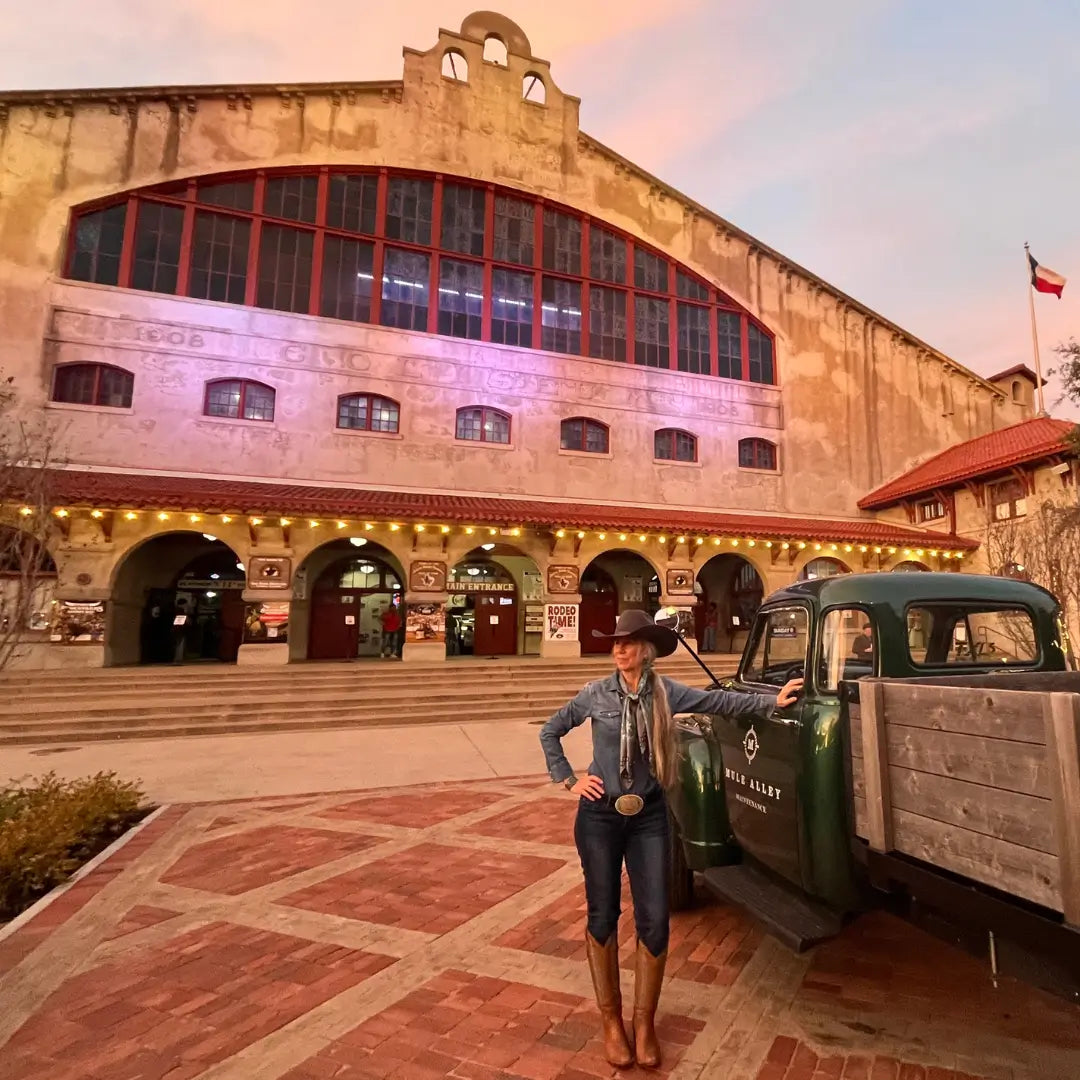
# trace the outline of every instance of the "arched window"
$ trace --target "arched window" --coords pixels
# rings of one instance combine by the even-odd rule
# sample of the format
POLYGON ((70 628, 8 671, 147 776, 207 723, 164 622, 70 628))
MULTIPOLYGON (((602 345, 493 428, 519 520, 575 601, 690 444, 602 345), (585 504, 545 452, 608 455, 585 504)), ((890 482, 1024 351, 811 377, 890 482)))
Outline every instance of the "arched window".
POLYGON ((739 467, 775 471, 777 467, 777 449, 775 445, 767 440, 759 438, 748 438, 738 441, 739 467))
POLYGON ((455 81, 468 82, 468 63, 463 53, 455 49, 448 49, 444 54, 442 66, 442 72, 443 76, 455 81))
POLYGON ((204 413, 208 416, 261 421, 272 421, 274 417, 275 401, 275 391, 271 387, 250 380, 226 379, 207 383, 204 413))
MULTIPOLYGON (((768 332, 721 290, 670 257, 602 221, 517 190, 462 177, 338 166, 207 175, 118 194, 108 205, 96 203, 73 212, 65 274, 75 280, 298 313, 749 382, 776 382, 775 344, 768 332)), ((464 57, 450 49, 445 59, 464 78, 464 57)), ((541 72, 525 76, 523 90, 543 88, 541 72)))
POLYGON ((389 433, 399 432, 400 407, 399 403, 391 399, 371 394, 351 394, 338 397, 338 428, 389 433))
POLYGON ((654 457, 658 460, 666 460, 682 462, 696 462, 698 458, 698 441, 696 436, 683 430, 669 428, 657 430, 654 434, 654 457))
POLYGON ((470 407, 457 410, 456 427, 456 438, 460 440, 502 444, 509 444, 510 440, 511 419, 509 415, 490 407, 470 407))
POLYGON ((522 94, 523 100, 540 105, 546 105, 546 85, 542 76, 536 72, 529 72, 524 76, 522 87, 522 94))
POLYGON ((929 567, 922 563, 913 560, 909 560, 900 563, 893 567, 893 572, 911 572, 916 573, 929 571, 929 567))
POLYGON ((115 366, 89 363, 59 365, 54 371, 51 398, 55 402, 118 408, 129 408, 132 403, 134 375, 115 366))
POLYGON ((483 61, 493 63, 505 67, 508 63, 508 51, 506 45, 498 35, 490 34, 484 41, 483 61))
POLYGON ((576 417, 561 421, 561 449, 591 453, 606 454, 609 450, 609 427, 599 421, 581 417, 576 417))
POLYGON ((827 557, 820 557, 809 561, 798 576, 798 580, 811 580, 841 575, 851 573, 850 568, 838 559, 827 557))

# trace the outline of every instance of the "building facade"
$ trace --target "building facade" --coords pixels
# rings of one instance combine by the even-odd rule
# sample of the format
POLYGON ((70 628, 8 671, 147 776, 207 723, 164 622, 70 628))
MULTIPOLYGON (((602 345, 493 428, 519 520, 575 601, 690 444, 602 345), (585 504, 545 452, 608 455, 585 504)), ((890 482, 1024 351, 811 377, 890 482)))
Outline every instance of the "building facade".
POLYGON ((951 522, 858 505, 860 498, 930 455, 1032 418, 1032 402, 1016 379, 984 380, 579 131, 578 100, 562 91, 517 25, 481 12, 422 52, 406 48, 401 82, 0 93, 0 370, 13 377, 23 411, 46 418, 55 448, 48 507, 7 507, 13 526, 21 510, 50 515, 48 548, 57 572, 47 620, 23 662, 43 667, 216 658, 268 664, 402 652, 406 660, 459 655, 576 655, 628 605, 692 610, 699 638, 712 628, 717 648, 735 648, 760 597, 802 574, 963 565, 979 542, 951 522))

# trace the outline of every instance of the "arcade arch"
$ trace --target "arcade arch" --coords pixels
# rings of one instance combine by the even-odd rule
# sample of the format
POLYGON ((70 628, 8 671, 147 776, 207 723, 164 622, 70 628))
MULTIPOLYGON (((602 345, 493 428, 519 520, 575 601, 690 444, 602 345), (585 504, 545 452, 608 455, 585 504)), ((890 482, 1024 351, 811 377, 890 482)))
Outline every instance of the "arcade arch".
POLYGON ((851 568, 837 558, 823 556, 814 558, 807 562, 797 576, 797 580, 804 581, 852 573, 851 568))
POLYGON ((542 630, 543 580, 536 561, 516 546, 491 541, 466 552, 449 570, 447 589, 446 647, 448 656, 468 656, 539 655, 542 630))
POLYGON ((899 563, 892 568, 892 572, 929 572, 931 568, 920 562, 913 560, 908 560, 899 563))
POLYGON ((593 629, 607 634, 613 631, 619 614, 624 611, 638 609, 654 614, 661 606, 662 586, 658 569, 642 555, 630 550, 616 549, 597 556, 585 567, 580 580, 581 602, 579 621, 579 637, 582 654, 597 654, 607 652, 610 645, 593 637, 593 629))
POLYGON ((697 572, 697 582, 700 590, 694 612, 696 638, 704 652, 739 651, 745 642, 745 635, 764 597, 765 586, 762 578, 751 561, 738 554, 725 553, 710 558, 697 572))
POLYGON ((243 597, 246 576, 240 556, 227 543, 209 534, 179 531, 155 535, 130 549, 115 569, 106 620, 105 666, 208 661, 235 662, 242 641, 245 609, 243 597))
POLYGON ((387 609, 395 608, 404 624, 404 585, 406 578, 401 562, 388 548, 364 537, 354 536, 332 540, 312 550, 301 564, 290 611, 290 660, 349 660, 380 657, 389 648, 400 657, 403 632, 399 629, 393 642, 384 642, 382 618, 387 609))

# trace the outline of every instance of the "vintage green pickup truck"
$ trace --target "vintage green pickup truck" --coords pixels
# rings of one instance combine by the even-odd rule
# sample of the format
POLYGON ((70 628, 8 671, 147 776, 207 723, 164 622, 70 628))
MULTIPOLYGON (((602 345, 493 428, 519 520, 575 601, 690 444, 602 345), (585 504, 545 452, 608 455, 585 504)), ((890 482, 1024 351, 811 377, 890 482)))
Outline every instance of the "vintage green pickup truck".
POLYGON ((758 692, 775 690, 792 678, 805 677, 804 694, 766 722, 697 716, 679 717, 680 783, 670 800, 673 818, 671 894, 676 909, 690 901, 695 871, 712 891, 745 908, 786 944, 800 951, 839 932, 846 918, 878 902, 917 899, 958 927, 992 942, 1024 938, 1029 948, 1080 974, 1080 675, 1069 670, 1068 645, 1056 598, 1036 585, 1011 579, 951 573, 878 573, 799 582, 770 596, 758 611, 736 675, 718 685, 758 692))

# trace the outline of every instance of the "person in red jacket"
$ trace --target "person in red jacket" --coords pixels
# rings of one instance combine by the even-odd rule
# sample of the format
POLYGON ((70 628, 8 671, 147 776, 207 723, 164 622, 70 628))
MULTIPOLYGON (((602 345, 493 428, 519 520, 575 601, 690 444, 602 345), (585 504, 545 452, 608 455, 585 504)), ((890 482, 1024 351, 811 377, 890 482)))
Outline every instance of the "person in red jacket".
POLYGON ((382 657, 397 657, 399 653, 398 643, 401 626, 401 617, 396 607, 390 604, 383 612, 380 618, 382 630, 382 657))

